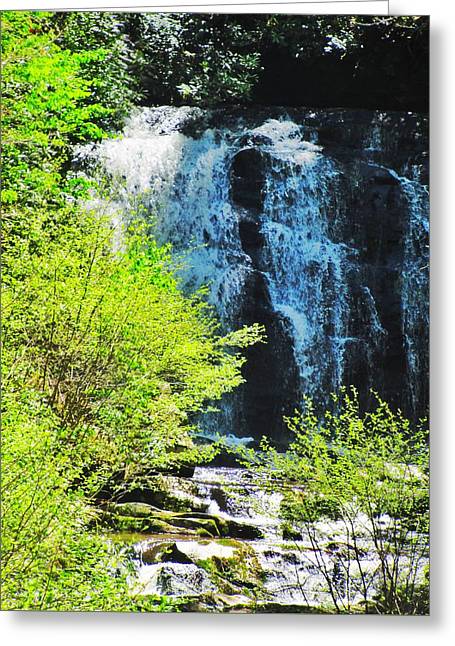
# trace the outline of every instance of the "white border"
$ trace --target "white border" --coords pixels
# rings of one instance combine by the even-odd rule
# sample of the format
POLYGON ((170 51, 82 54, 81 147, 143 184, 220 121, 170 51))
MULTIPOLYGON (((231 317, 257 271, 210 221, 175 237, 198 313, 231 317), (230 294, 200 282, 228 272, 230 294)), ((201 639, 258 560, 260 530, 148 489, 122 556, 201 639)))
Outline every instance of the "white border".
MULTIPOLYGON (((390 14, 431 14, 431 173, 432 289, 431 293, 432 327, 431 331, 432 465, 432 617, 401 618, 395 617, 332 617, 299 615, 117 615, 98 613, 0 613, 2 643, 6 645, 28 641, 34 646, 107 644, 111 646, 195 646, 212 645, 291 646, 332 644, 336 646, 428 646, 449 644, 455 635, 455 537, 453 496, 455 492, 455 426, 453 419, 455 348, 455 274, 453 260, 455 256, 455 219, 453 158, 455 123, 455 87, 453 73, 455 62, 454 3, 442 0, 392 0, 390 4, 390 14)), ((276 3, 275 7, 267 4, 267 12, 283 10, 283 3, 276 3)), ((31 8, 38 3, 14 2, 15 9, 24 4, 31 8)), ((72 6, 87 6, 91 0, 84 2, 73 0, 72 6)), ((46 6, 60 7, 65 3, 56 1, 46 6)), ((321 6, 317 13, 326 13, 327 7, 321 6)), ((5 0, 0 0, 0 8, 4 9, 5 0)), ((367 12, 358 5, 358 13, 367 12)))
POLYGON ((239 12, 248 12, 267 13, 271 12, 308 13, 323 13, 328 14, 332 13, 355 14, 359 13, 370 14, 388 14, 388 0, 372 0, 368 2, 361 0, 340 0, 332 2, 325 0, 315 0, 311 2, 286 0, 276 3, 266 1, 262 2, 252 0, 243 3, 238 0, 230 2, 212 3, 208 0, 201 0, 193 2, 189 0, 162 0, 143 2, 136 0, 0 0, 0 8, 5 10, 10 9, 32 9, 71 10, 75 8, 90 10, 91 9, 118 9, 132 11, 184 11, 188 10, 204 12, 228 13, 239 12))

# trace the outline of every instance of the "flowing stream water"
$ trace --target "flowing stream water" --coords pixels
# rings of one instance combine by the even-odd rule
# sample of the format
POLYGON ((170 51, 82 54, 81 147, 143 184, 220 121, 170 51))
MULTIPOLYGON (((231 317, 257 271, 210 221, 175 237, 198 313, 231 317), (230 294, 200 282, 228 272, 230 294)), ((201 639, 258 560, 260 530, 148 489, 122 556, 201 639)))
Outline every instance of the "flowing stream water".
MULTIPOLYGON (((366 597, 370 599, 380 590, 382 579, 382 562, 373 536, 394 526, 388 515, 375 520, 375 528, 364 513, 351 514, 352 524, 342 520, 320 521, 301 525, 292 540, 284 536, 278 512, 283 495, 250 470, 224 467, 197 467, 192 478, 180 483, 182 496, 187 500, 189 493, 193 498, 193 504, 208 513, 258 532, 257 538, 237 538, 233 540, 169 535, 144 536, 135 546, 136 574, 132 584, 136 593, 162 595, 174 598, 197 598, 199 605, 192 609, 207 610, 210 606, 199 599, 209 596, 212 601, 220 598, 220 580, 212 576, 206 566, 209 559, 218 559, 218 563, 243 562, 246 573, 245 589, 238 580, 238 571, 233 579, 239 589, 228 589, 231 602, 243 611, 280 609, 293 612, 301 608, 334 609, 336 603, 339 609, 360 608, 366 597), (355 539, 356 551, 348 547, 355 539)), ((398 565, 403 581, 407 576, 421 582, 428 557, 424 544, 417 550, 410 544, 419 538, 409 536, 409 550, 403 550, 398 565)), ((226 610, 226 597, 221 596, 222 602, 218 609, 226 610)), ((180 491, 177 483, 173 492, 180 491)))

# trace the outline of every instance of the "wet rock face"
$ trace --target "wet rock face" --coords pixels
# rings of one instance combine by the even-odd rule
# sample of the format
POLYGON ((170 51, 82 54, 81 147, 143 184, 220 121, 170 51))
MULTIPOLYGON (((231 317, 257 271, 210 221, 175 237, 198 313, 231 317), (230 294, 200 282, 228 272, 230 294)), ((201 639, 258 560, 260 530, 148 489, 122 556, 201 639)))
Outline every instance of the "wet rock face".
POLYGON ((265 434, 279 445, 288 442, 287 430, 282 418, 300 406, 304 395, 310 395, 320 412, 330 406, 330 393, 352 384, 359 390, 362 407, 372 407, 371 388, 413 420, 428 414, 428 145, 427 119, 419 114, 359 111, 268 108, 204 111, 197 108, 147 108, 132 120, 121 140, 104 142, 94 154, 112 176, 120 176, 125 187, 115 203, 127 212, 141 200, 158 222, 157 236, 186 258, 181 278, 189 290, 209 284, 209 297, 226 331, 257 322, 266 326, 267 342, 248 350, 244 374, 247 382, 226 398, 219 415, 206 418, 206 430, 259 439, 265 434))
MULTIPOLYGON (((276 175, 299 177, 298 190, 311 192, 314 188, 305 175, 297 154, 277 163, 272 139, 251 136, 243 139, 249 147, 240 150, 233 158, 230 177, 231 199, 238 214, 240 245, 251 261, 239 309, 239 320, 243 323, 261 322, 267 330, 268 346, 250 349, 244 373, 247 381, 239 395, 243 412, 240 425, 258 438, 265 427, 269 436, 284 443, 289 439, 281 418, 291 413, 305 388, 299 375, 299 364, 306 363, 311 356, 320 373, 318 383, 320 392, 311 393, 322 411, 326 405, 326 394, 341 384, 355 384, 366 409, 375 404, 371 389, 379 391, 382 397, 414 419, 425 414, 428 407, 428 363, 426 314, 421 311, 428 307, 427 283, 420 281, 418 294, 403 298, 403 274, 410 262, 424 265, 426 253, 426 231, 420 233, 422 244, 413 247, 416 258, 406 258, 406 242, 412 234, 410 220, 416 216, 409 198, 410 182, 392 170, 404 163, 425 176, 428 171, 417 125, 402 119, 403 131, 399 133, 394 122, 374 136, 382 141, 372 141, 361 128, 355 129, 355 114, 349 112, 347 130, 339 114, 325 115, 313 133, 318 142, 326 143, 337 165, 320 171, 332 171, 333 183, 328 192, 318 176, 319 196, 309 204, 315 212, 325 206, 326 225, 323 235, 327 241, 347 250, 347 254, 335 253, 331 265, 325 266, 322 257, 278 267, 282 272, 303 271, 311 282, 318 273, 325 272, 325 281, 318 293, 319 304, 306 302, 305 284, 301 285, 295 298, 288 299, 281 286, 277 291, 279 300, 291 300, 295 310, 318 306, 324 319, 321 331, 326 338, 314 338, 326 348, 326 365, 319 364, 315 351, 307 346, 302 356, 296 357, 296 330, 274 301, 270 243, 274 241, 263 232, 271 220, 280 220, 288 202, 291 216, 296 206, 304 210, 309 203, 291 191, 297 189, 290 182, 281 193, 282 205, 275 205, 268 194, 276 190, 276 175), (409 341, 404 300, 419 313, 418 340, 409 341), (343 299, 340 325, 324 313, 336 298, 343 299), (401 140, 406 157, 391 138, 389 129, 401 140), (410 373, 417 356, 421 375, 410 373), (339 340, 337 349, 326 340, 339 340), (336 274, 337 269, 343 273, 341 282, 336 274), (411 345, 414 357, 408 356, 411 345), (419 384, 411 384, 417 377, 419 384)), ((317 225, 307 229, 307 239, 322 237, 317 225)), ((302 225, 297 214, 285 224, 290 227, 302 225)), ((295 281, 288 281, 290 292, 295 291, 295 281)), ((362 113, 360 121, 364 123, 366 114, 362 113)), ((297 235, 292 244, 300 243, 297 235)))
MULTIPOLYGON (((405 250, 403 243, 406 237, 406 207, 399 182, 388 170, 361 163, 358 167, 359 178, 358 189, 349 206, 350 217, 344 225, 343 238, 352 240, 358 255, 347 269, 346 276, 350 298, 350 316, 347 328, 347 336, 355 340, 348 345, 344 377, 346 383, 357 385, 366 408, 375 404, 370 389, 378 390, 383 398, 394 407, 401 407, 408 415, 413 416, 412 404, 409 395, 403 387, 407 380, 407 360, 403 326, 401 291, 401 275, 403 271, 405 250)), ((429 400, 424 396, 419 404, 421 411, 425 411, 429 400)), ((422 343, 422 354, 427 353, 422 343)))
POLYGON ((264 156, 261 151, 255 148, 246 148, 239 151, 235 156, 232 162, 231 173, 231 193, 233 201, 244 208, 255 210, 259 212, 262 208, 263 204, 265 173, 265 163, 264 156))
MULTIPOLYGON (((263 247, 267 243, 261 231, 261 211, 264 205, 267 159, 267 155, 260 150, 246 147, 236 154, 231 166, 231 198, 239 213, 239 237, 242 248, 252 263, 245 282, 242 300, 239 310, 239 321, 246 325, 258 323, 264 326, 269 344, 251 348, 246 352, 247 362, 242 371, 245 381, 237 398, 237 426, 247 428, 253 437, 260 438, 266 428, 268 435, 280 443, 286 443, 288 435, 282 421, 284 415, 291 414, 299 397, 299 384, 298 371, 292 350, 293 339, 284 320, 273 308, 263 267, 263 247)), ((252 139, 258 144, 263 143, 263 138, 252 139)), ((271 140, 265 139, 265 143, 269 144, 271 140)))
POLYGON ((248 429, 251 436, 259 439, 267 428, 268 435, 281 445, 288 441, 288 434, 283 422, 283 416, 292 414, 299 397, 300 381, 293 351, 293 341, 288 322, 274 310, 269 296, 264 274, 254 267, 246 282, 240 314, 240 321, 245 324, 259 323, 264 326, 268 344, 250 347, 246 352, 247 361, 241 370, 246 382, 239 388, 238 403, 238 426, 248 429))

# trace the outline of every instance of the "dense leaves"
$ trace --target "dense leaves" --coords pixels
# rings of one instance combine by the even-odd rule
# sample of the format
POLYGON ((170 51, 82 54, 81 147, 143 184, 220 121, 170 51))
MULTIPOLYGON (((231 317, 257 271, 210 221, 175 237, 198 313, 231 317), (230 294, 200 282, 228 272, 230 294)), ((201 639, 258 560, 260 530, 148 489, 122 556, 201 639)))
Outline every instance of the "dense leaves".
POLYGON ((130 32, 133 45, 133 68, 140 79, 146 98, 163 103, 184 103, 208 105, 241 102, 251 99, 253 86, 257 81, 260 70, 260 53, 256 47, 261 34, 252 21, 240 20, 236 17, 221 15, 162 14, 136 14, 127 18, 126 27, 130 32))
POLYGON ((3 68, 2 73, 2 196, 3 204, 14 204, 18 202, 36 207, 42 204, 61 200, 64 178, 61 172, 68 163, 69 146, 72 142, 88 140, 104 136, 99 121, 110 113, 110 109, 91 99, 93 91, 93 82, 82 78, 80 74, 81 65, 104 58, 101 51, 82 51, 74 53, 61 49, 56 43, 56 34, 51 28, 50 15, 9 12, 2 17, 3 68))
POLYGON ((146 13, 69 12, 54 14, 53 23, 57 25, 58 41, 75 53, 82 50, 106 52, 102 61, 81 66, 87 79, 93 78, 93 70, 97 71, 97 94, 113 111, 111 117, 115 119, 132 98, 147 104, 169 104, 212 105, 253 103, 280 105, 333 106, 424 111, 428 109, 428 18, 424 16, 385 17, 381 16, 313 16, 250 14, 168 14, 146 13))
POLYGON ((170 248, 157 246, 152 237, 126 217, 130 228, 116 228, 98 207, 92 210, 81 205, 81 198, 93 198, 95 187, 68 174, 73 144, 107 136, 106 125, 116 115, 100 73, 100 63, 112 60, 118 51, 116 42, 87 38, 88 51, 79 48, 82 25, 69 21, 66 37, 78 52, 63 47, 64 33, 57 31, 49 14, 9 13, 3 17, 4 90, 3 213, 3 371, 2 512, 2 607, 83 610, 166 609, 166 601, 133 599, 127 589, 128 568, 121 554, 96 532, 97 515, 92 504, 108 481, 121 474, 124 488, 151 469, 169 469, 183 463, 195 463, 211 455, 210 450, 196 447, 191 440, 197 414, 242 382, 240 370, 245 358, 238 351, 261 338, 260 328, 241 329, 223 338, 201 294, 183 297, 170 266, 170 248))
POLYGON ((125 31, 124 15, 107 12, 67 12, 53 14, 52 22, 57 33, 57 43, 64 49, 76 54, 82 51, 97 53, 88 60, 82 61, 79 74, 92 85, 93 91, 89 102, 100 102, 107 110, 100 120, 104 128, 118 128, 121 124, 122 118, 127 115, 133 103, 137 100, 140 87, 131 69, 133 49, 125 31))
POLYGON ((412 429, 409 421, 398 412, 394 413, 378 396, 376 409, 367 413, 361 412, 356 390, 342 389, 340 396, 334 396, 336 412, 327 411, 322 421, 317 418, 311 401, 307 399, 305 409, 286 421, 295 438, 287 453, 278 453, 264 439, 262 455, 250 454, 249 458, 279 487, 286 483, 281 510, 283 521, 291 531, 306 531, 316 556, 316 567, 327 582, 337 612, 375 612, 387 614, 428 614, 428 582, 423 575, 425 563, 428 557, 429 507, 429 462, 428 433, 423 419, 421 429, 412 429), (316 532, 320 520, 340 523, 343 549, 333 556, 346 583, 340 589, 325 566, 324 545, 316 532), (380 592, 373 594, 371 564, 363 560, 366 547, 365 536, 370 545, 379 571, 380 592), (363 601, 360 608, 352 608, 350 594, 360 592, 363 601))
MULTIPOLYGON (((280 105, 333 106, 424 111, 428 109, 428 18, 424 16, 383 17, 347 16, 300 16, 256 14, 152 14, 126 14, 117 17, 127 43, 128 67, 138 84, 135 88, 146 104, 183 103, 198 105, 245 104, 252 103, 280 105)), ((106 14, 98 14, 103 18, 97 21, 102 27, 106 14)))

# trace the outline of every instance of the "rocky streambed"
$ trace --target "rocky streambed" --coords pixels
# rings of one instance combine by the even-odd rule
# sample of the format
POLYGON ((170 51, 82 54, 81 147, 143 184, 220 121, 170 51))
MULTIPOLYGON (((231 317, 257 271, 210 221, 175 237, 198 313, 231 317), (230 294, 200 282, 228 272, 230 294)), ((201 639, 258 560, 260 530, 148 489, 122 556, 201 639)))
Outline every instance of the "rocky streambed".
MULTIPOLYGON (((131 593, 135 595, 157 595, 176 600, 183 611, 220 612, 365 612, 365 599, 373 599, 380 591, 385 561, 377 552, 377 528, 382 528, 385 537, 392 521, 386 516, 376 521, 376 536, 367 517, 355 513, 354 525, 348 527, 345 520, 320 520, 310 525, 284 528, 278 516, 283 493, 271 490, 259 475, 248 469, 223 467, 197 467, 191 477, 159 476, 151 488, 131 493, 132 500, 106 505, 103 514, 118 540, 130 543, 134 570, 130 580, 131 593)), ((422 581, 428 558, 424 549, 415 549, 420 539, 416 535, 398 561, 390 554, 390 567, 399 566, 403 581, 422 581)))

